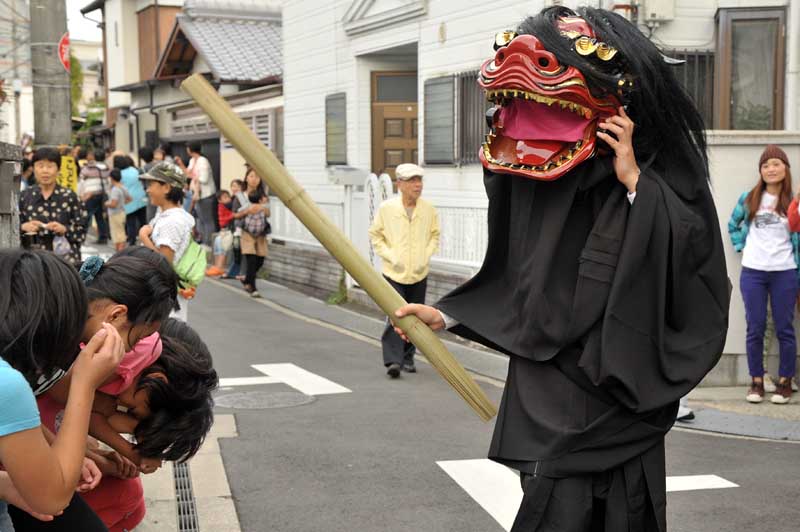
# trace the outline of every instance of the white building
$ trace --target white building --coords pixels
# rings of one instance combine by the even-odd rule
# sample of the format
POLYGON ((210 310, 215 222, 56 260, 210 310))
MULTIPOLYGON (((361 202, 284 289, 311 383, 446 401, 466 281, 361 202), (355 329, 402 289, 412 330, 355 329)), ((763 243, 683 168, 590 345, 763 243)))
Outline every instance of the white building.
MULTIPOLYGON (((368 252, 367 229, 369 219, 363 192, 357 192, 346 203, 344 187, 331 183, 334 166, 345 165, 366 172, 392 171, 399 162, 418 162, 426 168, 424 195, 438 207, 442 228, 441 248, 428 284, 431 301, 476 271, 482 261, 486 245, 486 199, 476 154, 484 132, 483 99, 475 84, 476 70, 492 53, 493 35, 554 2, 534 1, 489 2, 473 0, 296 0, 283 7, 284 55, 285 161, 289 170, 366 256, 368 252)), ((740 192, 753 186, 758 176, 755 166, 763 146, 769 142, 779 143, 800 165, 800 132, 800 114, 800 0, 646 0, 638 2, 598 1, 587 3, 631 13, 623 4, 637 3, 641 27, 664 49, 688 61, 678 72, 714 130, 709 134, 713 179, 723 228, 740 192)), ((270 268, 274 277, 332 291, 338 287, 337 270, 325 252, 285 208, 275 204, 270 268)), ((708 382, 731 382, 745 379, 743 310, 740 295, 735 290, 731 312, 731 325, 725 358, 708 382)), ((734 286, 738 286, 739 258, 728 248, 729 271, 734 286)), ((578 2, 556 2, 575 8, 578 2)))

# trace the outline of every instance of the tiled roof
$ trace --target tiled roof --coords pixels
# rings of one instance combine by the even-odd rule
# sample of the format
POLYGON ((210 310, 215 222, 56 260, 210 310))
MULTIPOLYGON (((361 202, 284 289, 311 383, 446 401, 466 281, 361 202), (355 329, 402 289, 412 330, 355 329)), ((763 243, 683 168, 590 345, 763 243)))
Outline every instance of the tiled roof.
POLYGON ((177 21, 179 26, 199 55, 205 60, 215 77, 222 81, 253 82, 282 77, 282 56, 281 27, 279 18, 273 16, 259 17, 251 12, 240 17, 230 12, 226 16, 188 15, 179 15, 177 21))

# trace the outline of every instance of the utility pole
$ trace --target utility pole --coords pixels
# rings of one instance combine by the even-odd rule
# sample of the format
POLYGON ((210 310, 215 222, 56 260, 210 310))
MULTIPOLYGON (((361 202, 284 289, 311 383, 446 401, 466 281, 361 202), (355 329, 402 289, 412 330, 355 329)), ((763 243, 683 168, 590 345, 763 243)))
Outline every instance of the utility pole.
POLYGON ((30 0, 30 41, 34 106, 34 119, 35 141, 38 146, 55 146, 69 143, 71 139, 71 110, 70 77, 69 73, 59 58, 59 42, 67 32, 65 0, 30 0))
POLYGON ((14 120, 15 124, 14 139, 15 144, 20 142, 21 138, 21 109, 20 105, 21 91, 21 81, 19 77, 18 59, 17 22, 16 8, 11 14, 12 20, 12 40, 13 54, 12 58, 13 64, 13 80, 12 82, 14 98, 14 120))

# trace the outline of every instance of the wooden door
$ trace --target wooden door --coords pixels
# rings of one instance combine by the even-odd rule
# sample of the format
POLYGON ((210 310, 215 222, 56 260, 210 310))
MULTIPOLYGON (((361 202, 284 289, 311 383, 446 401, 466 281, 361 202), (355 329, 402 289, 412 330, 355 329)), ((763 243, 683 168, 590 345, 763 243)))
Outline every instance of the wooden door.
POLYGON ((395 87, 403 83, 414 88, 416 83, 416 72, 407 72, 389 73, 375 72, 373 76, 372 129, 372 171, 378 174, 385 172, 395 179, 394 170, 400 163, 418 163, 418 124, 416 90, 400 91, 381 91, 378 83, 395 83, 395 87), (405 99, 409 101, 387 101, 387 99, 405 99))

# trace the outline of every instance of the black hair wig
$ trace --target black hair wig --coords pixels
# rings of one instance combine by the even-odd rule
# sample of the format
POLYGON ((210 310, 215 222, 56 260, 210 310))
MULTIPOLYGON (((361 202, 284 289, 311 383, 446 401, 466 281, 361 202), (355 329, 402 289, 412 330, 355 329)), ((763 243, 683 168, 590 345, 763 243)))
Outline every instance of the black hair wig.
POLYGON ((218 386, 218 379, 208 347, 191 327, 182 321, 170 318, 162 323, 160 332, 163 348, 160 357, 150 366, 143 371, 137 385, 137 390, 147 391, 150 415, 139 422, 134 432, 137 441, 136 450, 141 456, 181 462, 188 460, 197 453, 213 423, 213 403, 212 393, 218 386), (159 372, 166 376, 166 382, 152 375, 159 372))
POLYGON ((627 95, 627 113, 636 126, 633 139, 634 149, 640 159, 657 154, 657 158, 672 164, 688 159, 692 167, 700 166, 708 178, 708 165, 704 122, 694 103, 665 61, 661 50, 633 24, 619 14, 605 10, 587 7, 580 8, 577 12, 564 7, 554 6, 524 20, 516 31, 520 34, 534 34, 547 50, 556 55, 560 63, 575 67, 583 73, 593 94, 616 92, 621 75, 632 77, 634 87, 627 95), (594 30, 598 39, 619 51, 612 61, 603 61, 593 56, 582 56, 574 51, 572 39, 561 35, 557 25, 560 17, 581 16, 594 30))
POLYGON ((33 388, 40 375, 50 375, 59 369, 67 370, 79 352, 79 344, 88 315, 88 303, 86 291, 74 267, 50 252, 15 249, 2 249, 0 255, 0 356, 10 365, 22 373, 33 388))
POLYGON ((59 151, 53 148, 44 147, 36 150, 34 154, 32 159, 32 163, 34 164, 39 161, 49 161, 55 163, 60 169, 61 165, 62 156, 59 151))
POLYGON ((126 305, 128 320, 134 325, 143 323, 160 322, 168 318, 170 313, 177 307, 177 291, 178 279, 172 267, 163 255, 142 246, 132 246, 139 249, 135 252, 123 250, 111 257, 100 269, 94 278, 87 283, 87 293, 90 301, 108 299, 116 303, 126 305))

